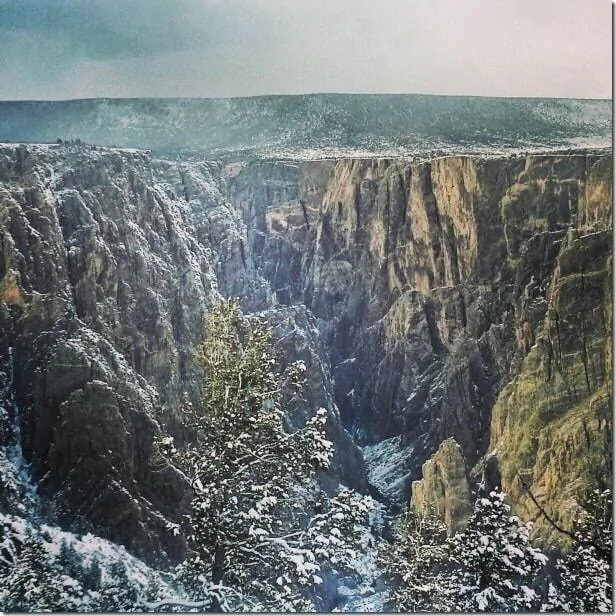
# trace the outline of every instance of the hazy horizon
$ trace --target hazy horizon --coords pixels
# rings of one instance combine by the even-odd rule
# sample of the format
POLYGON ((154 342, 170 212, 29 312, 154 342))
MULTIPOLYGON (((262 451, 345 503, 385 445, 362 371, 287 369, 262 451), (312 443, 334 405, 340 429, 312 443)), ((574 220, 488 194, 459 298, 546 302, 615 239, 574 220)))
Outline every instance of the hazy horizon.
POLYGON ((555 100, 612 101, 612 97, 581 97, 547 96, 493 96, 466 94, 454 94, 407 92, 324 92, 314 91, 316 92, 282 93, 270 93, 249 95, 227 96, 105 96, 78 97, 74 98, 42 98, 20 99, 0 99, 0 102, 14 103, 27 102, 52 102, 56 103, 104 100, 229 100, 236 99, 290 97, 325 96, 412 96, 433 97, 466 98, 502 99, 555 100))

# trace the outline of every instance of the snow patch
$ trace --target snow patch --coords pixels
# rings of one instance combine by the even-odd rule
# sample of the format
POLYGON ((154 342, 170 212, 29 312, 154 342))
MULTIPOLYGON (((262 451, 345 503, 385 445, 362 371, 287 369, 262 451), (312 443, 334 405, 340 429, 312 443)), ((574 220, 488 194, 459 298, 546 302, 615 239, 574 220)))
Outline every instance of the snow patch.
POLYGON ((410 485, 410 475, 408 470, 413 454, 413 445, 402 445, 402 436, 396 436, 382 441, 373 445, 368 445, 363 448, 363 454, 366 465, 369 482, 377 488, 385 497, 394 502, 405 502, 408 497, 408 492, 410 485))

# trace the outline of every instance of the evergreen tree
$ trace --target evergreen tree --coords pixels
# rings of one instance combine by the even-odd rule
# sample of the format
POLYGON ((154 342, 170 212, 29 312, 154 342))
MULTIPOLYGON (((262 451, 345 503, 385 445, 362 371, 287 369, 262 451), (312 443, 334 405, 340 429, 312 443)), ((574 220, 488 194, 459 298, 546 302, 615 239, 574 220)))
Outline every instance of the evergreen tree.
POLYGON ((505 493, 494 491, 487 497, 478 498, 472 515, 465 530, 451 538, 451 557, 456 566, 454 582, 456 589, 454 596, 456 611, 468 612, 489 611, 493 612, 510 611, 532 611, 540 607, 540 597, 534 586, 538 574, 547 561, 544 554, 530 544, 530 524, 520 525, 517 516, 512 516, 510 506, 505 503, 505 493))
POLYGON ((573 534, 574 545, 567 555, 556 563, 560 579, 556 587, 552 587, 548 601, 544 609, 556 611, 589 612, 613 612, 613 586, 612 551, 613 531, 612 494, 610 489, 601 491, 597 489, 591 493, 584 504, 584 512, 577 518, 573 534))
POLYGON ((447 542, 447 529, 443 522, 433 514, 421 515, 409 509, 404 516, 395 526, 393 544, 383 543, 379 553, 379 561, 394 586, 390 594, 392 606, 397 611, 407 612, 426 611, 447 611, 451 608, 450 599, 452 590, 449 583, 450 577, 449 546, 447 542))
POLYGON ((93 606, 96 611, 106 612, 113 611, 134 611, 139 609, 139 593, 140 589, 131 582, 128 576, 124 562, 120 561, 116 561, 110 567, 105 580, 101 587, 98 599, 98 603, 93 606))
POLYGON ((18 537, 15 529, 9 521, 3 522, 0 526, 0 579, 7 575, 14 566, 18 557, 19 552, 21 548, 21 541, 18 537))
POLYGON ((367 511, 367 501, 344 491, 328 506, 328 500, 321 497, 315 480, 317 471, 330 465, 333 447, 323 433, 328 414, 322 409, 301 429, 291 433, 283 429, 282 388, 284 380, 298 382, 303 364, 294 364, 286 375, 277 374, 271 347, 271 328, 260 318, 244 321, 237 301, 224 301, 209 317, 199 358, 205 370, 204 412, 186 409, 186 422, 196 436, 194 442, 179 452, 169 437, 158 443, 162 457, 180 468, 190 480, 194 493, 187 528, 189 556, 179 569, 179 576, 192 599, 201 600, 213 610, 244 608, 294 611, 313 608, 314 585, 321 584, 320 565, 325 560, 342 562, 367 511), (306 503, 322 501, 322 512, 311 511, 306 503))
POLYGON ((149 572, 147 580, 147 585, 145 591, 145 600, 148 602, 155 602, 161 598, 162 592, 162 588, 159 579, 151 572, 149 572))
POLYGON ((5 611, 30 612, 50 611, 59 609, 62 587, 60 581, 54 578, 53 572, 48 555, 41 539, 32 532, 28 532, 18 557, 13 567, 8 574, 2 581, 4 587, 1 594, 2 600, 0 607, 5 611))
POLYGON ((89 566, 84 570, 83 581, 84 587, 95 592, 100 589, 102 577, 102 573, 99 561, 96 555, 92 557, 89 566))
POLYGON ((83 561, 80 555, 76 552, 75 548, 66 541, 64 538, 61 543, 60 552, 55 562, 62 573, 76 579, 82 580, 84 576, 83 561))

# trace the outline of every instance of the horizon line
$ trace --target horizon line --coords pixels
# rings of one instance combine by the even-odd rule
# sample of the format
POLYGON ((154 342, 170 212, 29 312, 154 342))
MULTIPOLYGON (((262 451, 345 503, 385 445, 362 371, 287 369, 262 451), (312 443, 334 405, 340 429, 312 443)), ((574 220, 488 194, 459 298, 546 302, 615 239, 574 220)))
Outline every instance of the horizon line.
POLYGON ((427 93, 405 92, 308 92, 304 93, 277 93, 231 96, 100 96, 69 98, 46 98, 0 99, 0 103, 67 103, 71 102, 114 101, 159 100, 174 101, 216 101, 254 99, 283 98, 294 98, 328 96, 378 97, 388 96, 393 97, 406 97, 410 96, 432 98, 466 98, 507 100, 580 101, 613 102, 611 97, 603 98, 587 97, 553 96, 528 96, 516 95, 512 96, 492 95, 427 93))

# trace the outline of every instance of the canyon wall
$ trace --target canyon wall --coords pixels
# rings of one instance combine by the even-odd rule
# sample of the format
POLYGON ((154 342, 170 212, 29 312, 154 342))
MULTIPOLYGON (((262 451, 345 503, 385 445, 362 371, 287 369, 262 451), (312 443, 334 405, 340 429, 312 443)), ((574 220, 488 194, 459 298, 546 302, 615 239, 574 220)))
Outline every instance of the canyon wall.
MULTIPOLYGON (((143 152, 72 146, 1 146, 0 155, 0 370, 14 375, 5 423, 20 422, 24 453, 53 516, 97 529, 141 555, 182 557, 182 542, 168 526, 178 519, 189 492, 181 475, 155 465, 151 438, 164 431, 183 437, 178 415, 183 401, 199 404, 203 375, 192 359, 208 309, 219 295, 240 295, 246 313, 263 312, 273 324, 282 363, 301 357, 309 367, 305 403, 288 410, 291 424, 299 424, 319 406, 327 407, 337 454, 330 478, 373 493, 398 508, 404 505, 425 464, 445 440, 451 454, 432 464, 430 474, 413 490, 419 507, 449 501, 465 516, 473 479, 501 480, 524 515, 536 519, 518 477, 556 512, 601 464, 601 438, 611 420, 611 268, 611 157, 600 152, 498 157, 450 157, 420 162, 399 159, 265 160, 228 164, 163 161, 143 152), (402 488, 394 493, 372 480, 361 453, 385 443, 402 488), (457 494, 441 498, 436 493, 455 483, 457 494)), ((458 513, 447 510, 452 528, 458 513)))
MULTIPOLYGON (((246 227, 220 191, 218 166, 203 164, 187 165, 154 160, 144 152, 75 147, 5 146, 0 151, 0 349, 2 382, 11 380, 4 393, 3 445, 7 445, 18 427, 23 451, 38 489, 49 509, 44 513, 83 531, 92 529, 149 560, 183 557, 183 541, 173 531, 191 497, 184 477, 157 462, 152 447, 154 437, 166 432, 185 439, 180 410, 184 402, 200 405, 203 373, 192 357, 201 339, 206 312, 219 295, 241 295, 246 312, 264 312, 278 333, 281 364, 301 358, 307 364, 305 400, 289 408, 289 417, 299 423, 321 406, 329 410, 329 434, 337 445, 332 476, 360 489, 367 489, 361 454, 342 427, 331 389, 328 366, 313 318, 302 306, 278 311, 268 282, 256 272, 246 241, 246 227)), ((10 482, 5 476, 2 487, 7 491, 10 482)))
MULTIPOLYGON (((610 156, 596 151, 563 154, 496 157, 450 157, 422 162, 387 159, 304 162, 264 162, 227 169, 229 198, 246 222, 256 267, 270 280, 280 303, 303 302, 314 314, 328 346, 336 398, 345 426, 362 446, 390 440, 399 449, 407 484, 422 477, 421 466, 445 440, 453 439, 463 453, 447 471, 459 476, 460 466, 472 486, 484 479, 510 492, 523 517, 533 519, 544 534, 549 530, 527 495, 528 489, 566 524, 574 513, 573 499, 590 483, 590 466, 609 472, 604 443, 610 438, 612 173, 610 156), (552 365, 538 378, 537 363, 552 365), (538 412, 537 399, 550 409, 538 412), (517 475, 527 477, 523 489, 517 475)), ((437 482, 428 478, 415 486, 415 505, 422 510, 441 502, 444 470, 437 482)))

